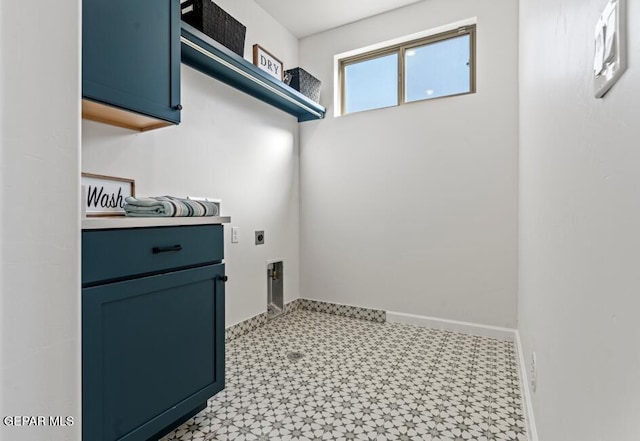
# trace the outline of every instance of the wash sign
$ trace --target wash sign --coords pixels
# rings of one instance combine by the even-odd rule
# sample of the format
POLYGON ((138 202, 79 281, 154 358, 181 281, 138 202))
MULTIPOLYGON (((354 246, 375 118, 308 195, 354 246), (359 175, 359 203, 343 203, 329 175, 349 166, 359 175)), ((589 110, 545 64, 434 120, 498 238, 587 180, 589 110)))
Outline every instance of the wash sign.
POLYGON ((124 207, 125 198, 129 196, 135 196, 135 181, 130 179, 85 173, 82 173, 82 186, 83 214, 87 216, 121 216, 125 214, 124 207))

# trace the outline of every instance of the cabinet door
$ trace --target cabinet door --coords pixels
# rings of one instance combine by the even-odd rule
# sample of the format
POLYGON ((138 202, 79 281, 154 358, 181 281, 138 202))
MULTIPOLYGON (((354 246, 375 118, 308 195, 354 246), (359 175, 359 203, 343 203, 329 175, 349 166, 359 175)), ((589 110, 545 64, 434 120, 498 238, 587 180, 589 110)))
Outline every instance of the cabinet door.
POLYGON ((83 355, 83 440, 147 440, 200 405, 224 387, 224 263, 83 289, 82 311, 83 355))
POLYGON ((180 21, 179 0, 83 0, 83 34, 82 38, 83 74, 83 97, 96 101, 176 123, 180 122, 180 112, 178 108, 180 97, 180 21))

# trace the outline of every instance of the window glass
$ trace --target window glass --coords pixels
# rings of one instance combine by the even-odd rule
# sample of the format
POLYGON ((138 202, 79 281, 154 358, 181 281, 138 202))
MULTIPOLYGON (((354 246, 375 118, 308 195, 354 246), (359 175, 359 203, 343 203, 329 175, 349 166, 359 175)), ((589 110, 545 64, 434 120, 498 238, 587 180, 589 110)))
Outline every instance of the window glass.
POLYGON ((405 102, 409 102, 471 92, 470 75, 470 35, 464 35, 459 37, 452 38, 416 47, 406 48, 405 53, 405 102))
POLYGON ((344 65, 344 90, 343 100, 344 113, 349 113, 397 105, 398 101, 398 53, 394 53, 344 65))
POLYGON ((343 115, 355 112, 400 105, 407 103, 435 98, 472 93, 476 92, 475 77, 475 25, 468 25, 437 34, 404 42, 373 51, 339 59, 339 71, 341 86, 336 92, 340 101, 339 114, 343 115))

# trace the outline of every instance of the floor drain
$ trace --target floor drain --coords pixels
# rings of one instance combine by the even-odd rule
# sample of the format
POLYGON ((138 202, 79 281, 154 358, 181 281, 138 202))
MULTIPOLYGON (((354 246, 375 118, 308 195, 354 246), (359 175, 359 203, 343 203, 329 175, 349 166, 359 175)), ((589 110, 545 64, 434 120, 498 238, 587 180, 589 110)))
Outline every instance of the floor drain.
POLYGON ((295 361, 300 360, 304 356, 302 353, 298 352, 290 352, 288 353, 287 354, 287 358, 290 360, 295 361))

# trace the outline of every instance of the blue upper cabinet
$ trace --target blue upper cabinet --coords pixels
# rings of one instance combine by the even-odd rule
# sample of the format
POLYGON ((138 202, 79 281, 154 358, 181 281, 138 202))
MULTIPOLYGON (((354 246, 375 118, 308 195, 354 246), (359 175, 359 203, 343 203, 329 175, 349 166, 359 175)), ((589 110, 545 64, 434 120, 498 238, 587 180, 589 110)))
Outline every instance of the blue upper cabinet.
POLYGON ((142 131, 180 123, 180 23, 179 0, 83 0, 83 29, 82 48, 83 64, 82 81, 84 118, 142 131))

